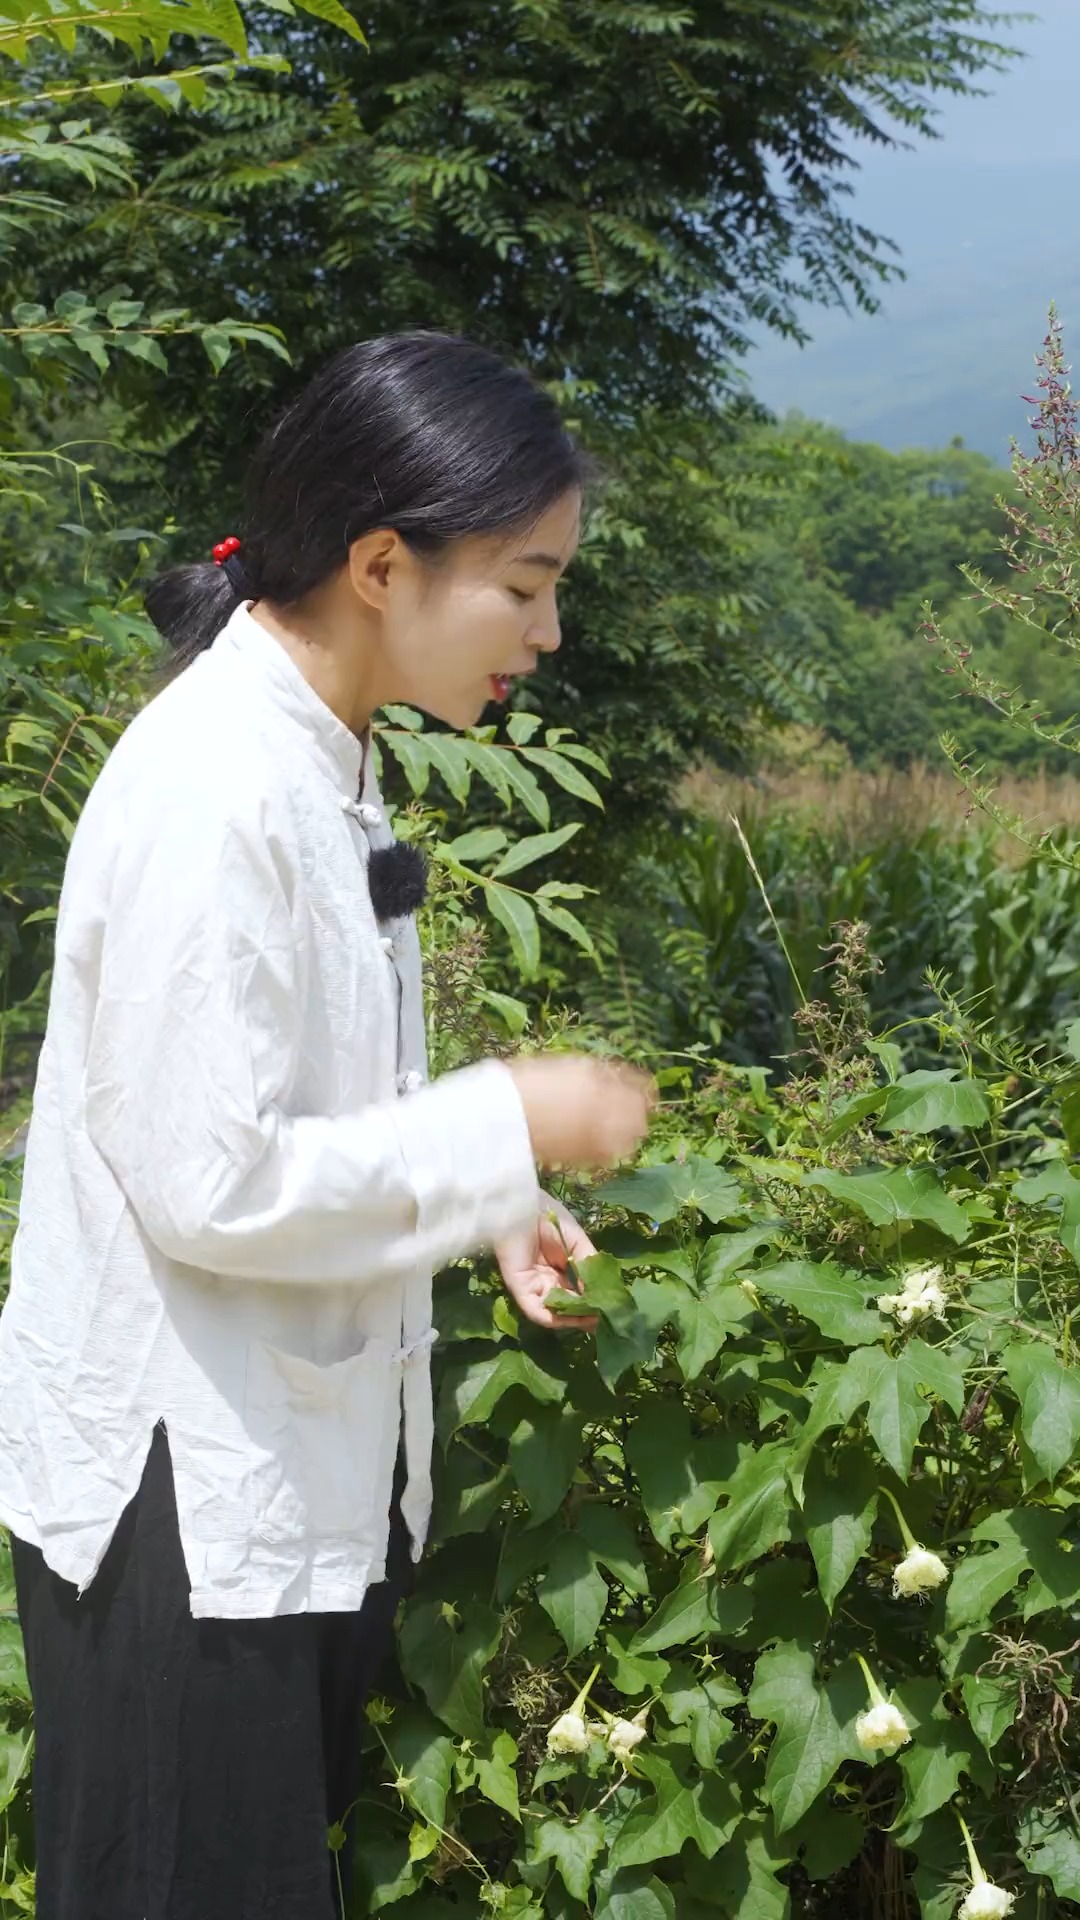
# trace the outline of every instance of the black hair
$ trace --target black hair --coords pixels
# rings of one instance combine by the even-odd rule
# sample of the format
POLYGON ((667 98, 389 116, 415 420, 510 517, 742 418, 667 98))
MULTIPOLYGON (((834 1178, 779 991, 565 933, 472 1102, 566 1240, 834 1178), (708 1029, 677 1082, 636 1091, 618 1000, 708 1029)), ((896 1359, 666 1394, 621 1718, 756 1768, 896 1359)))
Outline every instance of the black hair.
POLYGON ((222 566, 210 562, 171 568, 150 584, 146 608, 180 669, 211 644, 241 599, 263 598, 283 606, 295 604, 344 566, 352 542, 378 527, 393 529, 419 555, 434 560, 453 542, 470 535, 494 536, 529 527, 564 494, 587 484, 590 465, 565 428, 553 399, 526 374, 465 338, 429 331, 378 337, 347 349, 327 365, 280 417, 255 456, 239 551, 222 566))

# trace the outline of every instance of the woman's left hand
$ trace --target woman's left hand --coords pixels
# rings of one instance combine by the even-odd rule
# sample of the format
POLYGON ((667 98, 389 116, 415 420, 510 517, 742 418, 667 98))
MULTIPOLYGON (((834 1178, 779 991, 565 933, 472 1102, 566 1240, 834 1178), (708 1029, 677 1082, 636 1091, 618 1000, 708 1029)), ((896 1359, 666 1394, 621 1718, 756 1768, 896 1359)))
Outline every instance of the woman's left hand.
POLYGON ((576 1291, 570 1268, 595 1255, 596 1249, 574 1216, 557 1202, 542 1195, 543 1211, 534 1226, 501 1242, 495 1251, 505 1286, 523 1315, 533 1323, 546 1328, 594 1330, 596 1317, 553 1313, 544 1303, 551 1290, 576 1291))

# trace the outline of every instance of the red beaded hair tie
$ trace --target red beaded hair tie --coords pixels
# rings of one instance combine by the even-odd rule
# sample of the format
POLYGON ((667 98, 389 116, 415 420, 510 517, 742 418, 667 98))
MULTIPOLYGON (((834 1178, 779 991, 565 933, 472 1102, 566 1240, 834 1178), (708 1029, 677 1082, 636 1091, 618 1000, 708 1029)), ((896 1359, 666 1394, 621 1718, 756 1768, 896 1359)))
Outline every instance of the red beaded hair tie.
POLYGON ((228 559, 239 553, 241 546, 241 540, 232 534, 212 548, 212 556, 214 563, 218 566, 223 566, 228 559))

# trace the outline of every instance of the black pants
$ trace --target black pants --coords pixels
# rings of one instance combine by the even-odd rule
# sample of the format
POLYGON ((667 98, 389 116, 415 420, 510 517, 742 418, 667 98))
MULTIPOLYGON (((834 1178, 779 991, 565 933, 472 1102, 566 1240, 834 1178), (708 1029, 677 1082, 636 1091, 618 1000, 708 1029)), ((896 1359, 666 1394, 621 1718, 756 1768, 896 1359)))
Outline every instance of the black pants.
POLYGON ((34 1803, 37 1857, 37 1920, 340 1920, 336 1869, 328 1848, 328 1828, 346 1817, 358 1793, 363 1708, 391 1644, 393 1614, 407 1578, 408 1556, 402 1523, 395 1512, 387 1581, 370 1590, 360 1611, 237 1622, 191 1618, 167 1440, 158 1429, 139 1493, 126 1512, 96 1579, 83 1597, 49 1570, 37 1550, 13 1542, 18 1601, 35 1710, 34 1803))

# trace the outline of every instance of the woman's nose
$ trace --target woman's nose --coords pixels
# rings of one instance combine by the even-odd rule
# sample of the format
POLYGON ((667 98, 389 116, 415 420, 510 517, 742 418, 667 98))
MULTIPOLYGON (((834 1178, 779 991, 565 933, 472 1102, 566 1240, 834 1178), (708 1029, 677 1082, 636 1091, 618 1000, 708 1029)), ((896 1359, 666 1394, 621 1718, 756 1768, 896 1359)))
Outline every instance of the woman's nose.
POLYGON ((529 643, 536 651, 545 653, 557 651, 561 645, 561 624, 557 608, 553 606, 549 614, 535 621, 529 635, 529 643))

